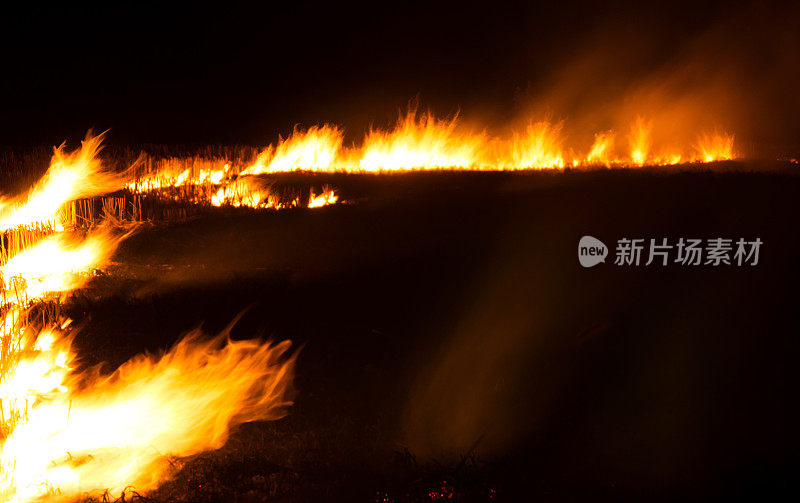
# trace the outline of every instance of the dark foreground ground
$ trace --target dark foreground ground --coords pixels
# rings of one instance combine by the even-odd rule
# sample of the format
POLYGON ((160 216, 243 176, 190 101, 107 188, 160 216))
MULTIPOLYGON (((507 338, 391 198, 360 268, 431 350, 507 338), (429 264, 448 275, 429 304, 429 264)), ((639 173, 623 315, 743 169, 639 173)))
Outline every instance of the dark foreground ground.
POLYGON ((235 337, 269 336, 302 345, 296 376, 297 399, 288 416, 275 422, 243 425, 221 451, 197 456, 152 498, 173 501, 557 501, 768 500, 797 489, 791 480, 798 455, 796 372, 800 270, 800 175, 743 173, 607 171, 556 174, 421 174, 386 177, 340 177, 330 182, 356 203, 321 209, 263 213, 222 211, 187 222, 145 229, 125 243, 110 274, 70 301, 70 316, 87 324, 75 344, 87 363, 106 361, 115 366, 139 351, 163 349, 200 323, 213 334, 246 308, 250 308, 233 332, 235 337), (579 267, 576 248, 580 236, 595 235, 612 248, 618 238, 760 238, 764 243, 757 267, 615 266, 612 259, 589 270, 579 267))

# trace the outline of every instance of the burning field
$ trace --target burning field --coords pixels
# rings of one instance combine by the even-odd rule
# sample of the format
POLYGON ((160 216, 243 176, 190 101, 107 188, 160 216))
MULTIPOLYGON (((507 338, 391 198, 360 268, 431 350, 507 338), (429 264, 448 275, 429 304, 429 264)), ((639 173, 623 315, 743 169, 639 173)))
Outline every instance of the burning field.
MULTIPOLYGON (((289 300, 300 295, 317 314, 299 325, 307 330, 320 323, 320 303, 338 306, 352 297, 370 337, 406 337, 384 334, 382 324, 394 325, 391 312, 361 298, 360 288, 384 293, 387 302, 419 317, 449 297, 459 299, 458 289, 427 280, 424 284, 449 293, 432 298, 396 275, 401 269, 417 279, 445 260, 444 277, 474 270, 481 256, 507 252, 487 249, 487 216, 476 216, 481 207, 498 222, 530 192, 546 203, 554 186, 572 201, 588 181, 609 177, 648 193, 650 184, 697 178, 704 184, 716 176, 772 184, 775 176, 796 186, 795 164, 736 162, 732 135, 701 135, 696 146, 655 155, 648 123, 637 120, 629 137, 627 154, 616 153, 613 133, 598 135, 589 153, 578 157, 561 145, 557 126, 538 122, 506 141, 455 133, 456 119, 443 121, 411 112, 390 131, 370 131, 361 147, 344 148, 339 130, 329 125, 302 131, 259 152, 237 151, 238 156, 104 158, 101 154, 103 135, 89 136, 73 151, 57 147, 43 176, 17 195, 4 197, 1 204, 3 324, 0 393, 3 501, 63 501, 146 497, 185 500, 227 498, 244 491, 256 498, 317 494, 320 474, 307 475, 307 462, 320 469, 318 457, 346 435, 369 436, 366 487, 378 501, 495 497, 504 487, 492 469, 476 474, 478 445, 491 457, 521 428, 503 414, 509 390, 484 388, 499 377, 495 359, 528 347, 517 334, 526 315, 511 307, 483 307, 491 318, 509 310, 499 336, 476 335, 475 345, 496 344, 483 362, 463 344, 475 336, 463 333, 455 348, 438 341, 446 355, 425 379, 391 378, 370 363, 358 370, 353 392, 372 396, 354 413, 377 432, 334 431, 335 440, 292 440, 294 449, 315 451, 314 455, 276 451, 287 459, 273 459, 272 443, 288 437, 266 425, 257 446, 250 481, 233 488, 208 475, 227 468, 205 468, 204 452, 225 452, 240 459, 248 449, 229 447, 230 436, 244 423, 262 424, 308 410, 293 411, 295 366, 304 356, 287 340, 242 339, 230 336, 236 322, 209 333, 185 326, 187 313, 199 313, 194 322, 240 318, 254 301, 258 312, 286 309, 300 320, 305 318, 289 300), (151 317, 174 343, 119 361, 128 334, 144 330, 140 323, 151 317), (389 458, 374 461, 384 451, 403 452, 401 467, 388 468, 390 473, 419 471, 418 481, 397 491, 395 479, 381 475, 389 458), (420 472, 417 458, 432 450, 462 456, 454 468, 420 472), (379 396, 400 385, 420 402, 396 412, 400 424, 382 417, 402 404, 387 405, 379 396), (461 235, 446 222, 460 214, 480 227, 482 236, 461 235), (107 338, 115 345, 105 366, 86 341, 107 338), (367 261, 377 278, 349 278, 355 261, 367 261), (452 387, 452 372, 463 376, 448 400, 437 395, 452 387), (474 409, 476 400, 494 402, 492 415, 474 409), (389 273, 377 258, 399 261, 399 270, 389 273), (405 427, 405 448, 394 431, 405 427), (766 174, 746 174, 754 165, 766 174), (450 409, 433 413, 435 402, 450 409), (255 293, 263 284, 276 291, 255 293), (492 148, 504 156, 485 157, 492 148), (463 397, 458 388, 475 386, 463 397), (230 298, 217 307, 220 293, 230 298), (676 165, 667 171, 651 165, 676 165), (458 421, 441 423, 451 413, 458 421)), ((362 360, 300 331, 304 343, 318 345, 308 358, 318 360, 320 347, 334 358, 362 360)), ((574 347, 542 347, 553 358, 587 344, 580 335, 574 347)), ((334 391, 336 415, 352 399, 334 391)), ((486 288, 504 288, 503 267, 486 288)), ((314 393, 324 393, 330 378, 318 378, 314 393)), ((518 292, 531 305, 544 293, 518 292)), ((554 239, 564 231, 542 231, 538 239, 554 239)), ((308 407, 332 408, 329 398, 314 406, 310 390, 308 407)), ((321 360, 313 373, 339 367, 321 360)), ((606 321, 586 333, 610 331, 606 321)), ((273 332, 286 337, 297 330, 281 328, 273 332)), ((564 324, 580 333, 582 321, 564 324)), ((569 211, 559 225, 573 226, 569 211)), ((403 373, 394 361, 388 371, 403 373)), ((332 332, 348 330, 349 320, 332 332)))
POLYGON ((126 6, 36 8, 30 14, 9 9, 0 20, 4 69, 0 129, 0 503, 149 501, 153 503, 355 501, 379 502, 771 500, 796 490, 797 424, 797 286, 800 282, 800 125, 798 6, 739 0, 686 5, 625 1, 609 5, 570 0, 556 3, 307 5, 126 6))

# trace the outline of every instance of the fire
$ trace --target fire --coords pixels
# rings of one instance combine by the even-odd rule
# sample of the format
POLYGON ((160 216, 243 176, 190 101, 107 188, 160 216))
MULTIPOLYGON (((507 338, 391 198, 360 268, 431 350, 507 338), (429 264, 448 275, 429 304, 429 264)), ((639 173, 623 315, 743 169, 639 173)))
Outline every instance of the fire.
POLYGON ((237 207, 242 206, 257 208, 276 208, 280 203, 278 199, 271 194, 268 189, 263 188, 248 178, 241 178, 230 183, 223 185, 212 195, 210 201, 213 206, 221 206, 225 205, 237 207))
POLYGON ((105 263, 121 241, 127 235, 114 237, 108 229, 99 229, 90 232, 83 240, 77 239, 65 233, 58 233, 42 240, 37 244, 13 257, 0 268, 0 276, 6 289, 24 293, 26 300, 38 298, 46 294, 71 291, 83 285, 87 278, 87 272, 105 263))
POLYGON ((125 187, 134 192, 147 192, 170 187, 181 187, 187 185, 220 184, 225 180, 231 169, 230 163, 214 159, 210 160, 197 157, 189 159, 172 158, 159 161, 156 169, 152 172, 127 182, 125 187), (174 169, 176 165, 181 166, 190 165, 182 169, 174 169))
MULTIPOLYGON (((243 422, 280 418, 290 404, 294 357, 288 353, 291 342, 231 341, 227 332, 209 339, 192 332, 164 354, 136 356, 108 376, 96 370, 78 372, 68 320, 60 318, 43 299, 60 299, 64 294, 84 285, 91 271, 106 264, 125 235, 102 226, 83 232, 65 230, 64 205, 77 199, 97 196, 125 188, 134 192, 165 191, 192 194, 191 203, 278 209, 303 206, 299 190, 281 198, 256 176, 294 171, 376 173, 412 170, 522 170, 596 166, 621 167, 735 159, 734 135, 720 132, 701 134, 691 152, 654 136, 653 122, 639 116, 630 127, 627 156, 616 157, 625 148, 615 145, 615 131, 597 133, 588 154, 578 155, 568 145, 562 122, 532 121, 522 130, 501 138, 461 129, 457 116, 444 119, 410 110, 390 130, 370 129, 359 146, 343 147, 343 129, 329 124, 299 130, 247 159, 168 159, 157 163, 155 170, 132 180, 129 174, 107 172, 98 157, 103 135, 88 135, 77 150, 67 154, 63 145, 56 148, 48 171, 27 193, 11 199, 0 198, 0 233, 25 229, 31 236, 12 252, 3 251, 0 269, 0 469, 0 501, 40 501, 47 498, 75 499, 93 490, 119 492, 132 485, 139 492, 154 488, 167 477, 173 466, 168 460, 223 446, 232 427, 243 422)), ((334 189, 325 185, 320 193, 311 190, 306 207, 315 208, 339 203, 340 197, 334 189)))
POLYGON ((312 127, 307 131, 296 129, 288 139, 279 141, 277 147, 270 146, 260 154, 254 164, 245 169, 241 174, 246 175, 287 172, 298 170, 315 171, 331 171, 343 142, 343 131, 335 126, 324 125, 312 127))
POLYGON ((642 166, 648 161, 651 147, 651 139, 652 121, 646 121, 643 117, 638 117, 633 124, 629 135, 630 153, 630 158, 633 165, 638 166, 642 166))
POLYGON ((55 331, 47 330, 25 344, 20 361, 0 386, 3 403, 26 404, 25 417, 5 439, 0 454, 0 498, 4 501, 31 501, 56 495, 61 498, 76 498, 90 491, 110 491, 118 494, 131 485, 141 492, 154 488, 170 471, 169 456, 182 457, 223 446, 231 427, 247 421, 276 419, 282 416, 289 405, 294 358, 286 356, 290 343, 271 344, 255 340, 231 341, 225 334, 205 340, 198 331, 188 335, 162 356, 143 355, 126 362, 111 375, 73 374, 70 368, 74 359, 67 339, 55 331))
POLYGON ((338 201, 338 197, 334 190, 327 187, 323 187, 323 191, 319 195, 315 195, 313 191, 311 192, 309 201, 308 208, 316 208, 328 205, 334 204, 338 201))
POLYGON ((91 132, 82 143, 79 149, 71 153, 65 153, 63 144, 55 150, 50 166, 44 177, 26 194, 5 202, 0 208, 0 232, 19 226, 41 226, 58 227, 58 211, 64 203, 78 198, 95 196, 123 188, 125 180, 121 175, 106 171, 97 156, 104 135, 91 136, 91 132))
POLYGON ((610 167, 614 161, 611 155, 613 148, 615 137, 614 133, 610 131, 595 134, 596 135, 590 151, 585 160, 586 165, 600 165, 610 167))
POLYGON ((419 114, 414 107, 400 115, 395 125, 388 129, 370 129, 359 144, 348 147, 343 146, 343 128, 328 124, 313 126, 306 130, 296 129, 291 136, 265 148, 253 160, 246 157, 235 159, 172 158, 158 162, 154 171, 126 184, 131 191, 140 192, 187 186, 210 186, 209 195, 193 200, 219 206, 228 205, 261 208, 281 208, 297 206, 297 204, 276 203, 276 198, 265 189, 251 190, 251 186, 242 182, 243 177, 299 171, 334 173, 385 173, 401 171, 448 170, 488 170, 492 171, 606 167, 639 167, 647 165, 674 165, 683 162, 711 162, 736 158, 732 134, 716 132, 700 135, 697 145, 688 148, 655 134, 653 120, 639 116, 631 123, 626 148, 615 144, 618 136, 614 129, 596 133, 587 153, 571 147, 568 141, 581 139, 564 135, 564 122, 532 121, 522 130, 516 130, 505 136, 492 136, 483 131, 477 133, 463 128, 458 121, 458 116, 438 120, 431 112, 419 114))
POLYGON ((734 159, 735 157, 733 149, 734 139, 734 135, 715 132, 710 134, 706 133, 699 137, 697 149, 700 153, 701 160, 705 162, 709 162, 734 159))
MULTIPOLYGON (((76 372, 76 356, 72 351, 68 320, 60 320, 56 303, 39 302, 51 293, 57 297, 84 284, 88 272, 105 264, 120 242, 131 233, 119 234, 106 227, 91 228, 86 234, 49 227, 50 235, 11 255, 0 267, 2 298, 0 332, 0 501, 16 502, 75 499, 94 491, 121 492, 132 485, 141 492, 154 488, 174 466, 169 457, 182 457, 223 446, 232 427, 246 421, 277 419, 291 403, 291 387, 294 357, 287 354, 291 342, 231 341, 227 330, 215 338, 204 338, 198 331, 188 335, 163 355, 138 355, 107 376, 96 370, 76 372)), ((46 175, 22 198, 2 204, 4 229, 57 222, 61 207, 71 199, 119 189, 123 178, 104 172, 96 157, 101 137, 88 137, 79 151, 67 155, 59 148, 46 175)), ((221 172, 201 172, 201 179, 220 183, 228 168, 221 172)), ((179 175, 175 183, 190 183, 189 175, 179 175)), ((332 191, 324 196, 336 200, 332 191)))
POLYGON ((514 133, 511 142, 511 153, 509 157, 510 162, 507 166, 511 169, 528 169, 563 168, 565 163, 560 136, 562 125, 560 124, 554 126, 547 122, 538 122, 527 126, 525 134, 514 133))
POLYGON ((358 155, 357 169, 349 168, 350 171, 376 172, 406 170, 449 169, 475 169, 481 166, 481 154, 486 142, 485 135, 456 132, 457 118, 438 120, 430 113, 422 115, 418 120, 416 110, 410 110, 405 117, 400 118, 392 131, 369 130, 358 155))

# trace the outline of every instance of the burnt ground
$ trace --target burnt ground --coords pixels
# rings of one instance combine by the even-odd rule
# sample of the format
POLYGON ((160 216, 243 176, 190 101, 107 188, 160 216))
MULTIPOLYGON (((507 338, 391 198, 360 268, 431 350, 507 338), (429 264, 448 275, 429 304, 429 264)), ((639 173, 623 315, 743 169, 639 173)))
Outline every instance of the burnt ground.
POLYGON ((108 273, 69 301, 68 314, 84 327, 74 343, 87 365, 103 361, 114 367, 140 351, 164 349, 197 325, 214 334, 248 307, 233 336, 290 339, 300 347, 296 379, 297 399, 288 416, 275 422, 242 425, 223 449, 185 460, 184 468, 151 498, 161 501, 582 501, 741 500, 766 499, 796 489, 791 481, 797 456, 798 409, 795 390, 800 272, 800 177, 791 172, 746 172, 747 164, 734 171, 617 171, 517 174, 424 173, 378 177, 337 176, 327 180, 355 203, 319 209, 266 212, 221 210, 186 222, 147 227, 124 243, 108 273), (615 266, 612 259, 589 270, 578 266, 577 240, 587 233, 613 247, 618 238, 761 238, 764 243, 758 266, 615 266))

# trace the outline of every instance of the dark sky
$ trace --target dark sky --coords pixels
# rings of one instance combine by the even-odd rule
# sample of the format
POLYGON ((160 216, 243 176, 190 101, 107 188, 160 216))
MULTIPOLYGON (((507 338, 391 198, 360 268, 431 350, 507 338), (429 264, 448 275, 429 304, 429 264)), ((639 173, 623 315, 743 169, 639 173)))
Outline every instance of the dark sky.
MULTIPOLYGON (((556 114, 578 114, 563 103, 577 104, 576 95, 601 99, 626 93, 635 83, 672 67, 682 72, 676 55, 692 54, 691 42, 711 38, 699 51, 712 60, 734 61, 727 67, 753 78, 760 71, 750 63, 763 61, 758 49, 738 60, 724 48, 734 53, 783 35, 771 25, 785 18, 777 7, 741 2, 666 3, 618 2, 551 2, 544 3, 384 2, 315 5, 304 2, 266 3, 255 7, 223 2, 207 7, 120 5, 63 7, 5 11, 2 15, 2 127, 0 144, 53 143, 80 138, 88 128, 111 129, 110 141, 117 143, 247 143, 264 145, 298 124, 305 126, 326 121, 344 125, 355 140, 370 123, 386 124, 397 116, 398 110, 418 95, 422 106, 441 114, 457 112, 490 125, 504 122, 531 104, 553 100, 553 93, 578 80, 591 89, 573 90, 569 99, 554 99, 556 114), (602 55, 602 74, 569 70, 596 50, 602 55), (713 34, 728 22, 735 28, 713 34)), ((791 120, 795 115, 770 102, 759 107, 791 120)), ((776 38, 774 47, 786 45, 776 38)))

